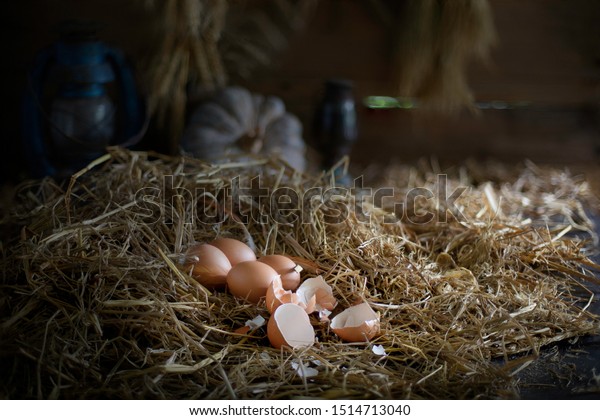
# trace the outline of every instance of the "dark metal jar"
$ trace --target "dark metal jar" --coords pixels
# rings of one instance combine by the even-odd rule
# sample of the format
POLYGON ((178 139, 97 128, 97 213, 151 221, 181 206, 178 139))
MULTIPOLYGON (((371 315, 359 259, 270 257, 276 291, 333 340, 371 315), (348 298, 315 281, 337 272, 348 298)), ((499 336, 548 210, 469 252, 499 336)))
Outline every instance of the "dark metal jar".
POLYGON ((343 157, 350 154, 353 145, 358 138, 357 118, 353 93, 353 84, 349 81, 336 79, 326 81, 323 96, 317 107, 313 123, 313 133, 316 144, 323 156, 323 167, 329 169, 343 157))

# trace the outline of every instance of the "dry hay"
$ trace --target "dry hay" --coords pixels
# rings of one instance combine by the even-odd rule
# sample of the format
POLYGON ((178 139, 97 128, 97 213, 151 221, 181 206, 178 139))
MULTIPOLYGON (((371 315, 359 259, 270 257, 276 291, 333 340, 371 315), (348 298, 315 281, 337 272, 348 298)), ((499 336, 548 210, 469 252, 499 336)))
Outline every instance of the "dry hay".
MULTIPOLYGON (((582 285, 594 279, 590 271, 594 266, 586 257, 586 241, 569 233, 592 227, 581 208, 588 195, 585 182, 562 172, 542 172, 530 167, 508 183, 475 183, 468 169, 448 178, 448 191, 460 184, 470 187, 454 202, 465 218, 440 220, 450 210, 432 200, 422 200, 417 212, 401 220, 366 199, 362 208, 371 221, 363 224, 352 203, 355 191, 338 190, 338 196, 309 194, 315 198, 287 200, 280 188, 275 201, 258 200, 258 188, 236 189, 230 188, 238 176, 242 187, 259 174, 262 188, 290 187, 300 195, 311 188, 331 186, 330 177, 313 178, 295 173, 275 161, 255 160, 213 166, 191 159, 115 149, 62 186, 48 179, 21 185, 12 212, 3 218, 0 338, 2 342, 2 397, 14 398, 291 398, 295 397, 348 398, 506 398, 518 396, 518 385, 511 375, 535 357, 542 346, 565 338, 598 332, 598 319, 584 309, 592 297, 582 285), (271 349, 263 327, 245 335, 233 332, 258 315, 269 317, 265 308, 237 300, 224 291, 207 291, 179 267, 181 257, 190 243, 212 239, 221 234, 253 243, 258 253, 286 253, 304 264, 306 277, 321 271, 340 302, 336 312, 363 298, 381 313, 382 332, 371 344, 343 344, 324 324, 313 318, 319 341, 311 348, 293 352, 271 349), (291 367, 294 362, 318 369, 318 376, 303 378, 291 367), (427 210, 436 216, 432 222, 418 223, 427 210), (373 345, 382 345, 388 355, 375 355, 373 345), (164 187, 165 183, 194 193, 164 187), (292 210, 304 206, 303 214, 292 210)), ((395 186, 398 198, 415 186, 437 189, 436 171, 390 169, 386 185, 395 186)))

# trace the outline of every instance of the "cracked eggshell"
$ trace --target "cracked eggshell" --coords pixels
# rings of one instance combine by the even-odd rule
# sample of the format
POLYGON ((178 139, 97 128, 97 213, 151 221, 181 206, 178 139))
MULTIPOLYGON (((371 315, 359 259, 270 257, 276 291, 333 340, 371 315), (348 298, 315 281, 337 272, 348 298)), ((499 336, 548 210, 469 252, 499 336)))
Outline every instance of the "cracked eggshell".
POLYGON ((282 255, 267 255, 259 258, 258 261, 262 262, 270 266, 280 274, 283 287, 286 290, 294 291, 298 288, 301 279, 300 272, 302 268, 289 258, 282 255))
POLYGON ((370 307, 368 303, 363 303, 348 308, 337 315, 332 320, 330 326, 334 333, 344 340, 350 342, 364 342, 372 339, 380 330, 380 324, 379 315, 370 307))
POLYGON ((227 275, 226 281, 230 293, 237 297, 244 299, 252 303, 258 303, 266 294, 267 289, 274 279, 279 277, 276 271, 267 265, 257 261, 245 261, 237 264, 232 268, 227 275))
POLYGON ((293 349, 312 346, 315 340, 315 332, 308 315, 302 307, 292 303, 286 303, 278 307, 271 316, 267 325, 267 335, 272 346, 278 349, 287 347, 293 349))
POLYGON ((190 247, 187 252, 185 258, 187 264, 186 269, 189 273, 191 269, 191 275, 203 285, 209 287, 215 287, 225 285, 226 281, 226 277, 232 267, 230 262, 226 255, 219 249, 209 244, 197 244, 190 247))
POLYGON ((322 276, 316 276, 318 277, 306 279, 297 290, 296 293, 298 295, 299 303, 304 306, 307 313, 311 313, 315 311, 329 310, 333 310, 337 304, 337 301, 333 295, 333 289, 324 281, 322 276))
POLYGON ((241 262, 248 261, 256 261, 256 256, 253 250, 246 244, 238 240, 231 238, 220 237, 210 242, 210 245, 214 246, 221 250, 228 258, 232 266, 234 266, 241 262))
POLYGON ((290 291, 283 288, 281 278, 277 278, 268 286, 266 294, 265 301, 268 311, 272 314, 277 308, 283 304, 287 303, 291 303, 298 304, 298 296, 294 293, 290 291))

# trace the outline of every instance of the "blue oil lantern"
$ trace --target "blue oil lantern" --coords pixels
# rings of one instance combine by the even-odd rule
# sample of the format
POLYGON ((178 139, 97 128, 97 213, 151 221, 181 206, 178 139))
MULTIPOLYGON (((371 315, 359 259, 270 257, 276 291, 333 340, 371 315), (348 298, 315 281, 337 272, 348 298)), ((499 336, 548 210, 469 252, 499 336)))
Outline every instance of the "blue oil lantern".
POLYGON ((97 40, 98 25, 79 22, 67 22, 59 27, 60 37, 58 42, 42 51, 36 56, 33 67, 28 74, 28 85, 23 104, 23 127, 25 152, 32 175, 36 177, 51 176, 60 178, 68 176, 105 152, 107 146, 114 145, 130 146, 138 142, 144 131, 145 111, 137 91, 133 74, 122 52, 97 40))

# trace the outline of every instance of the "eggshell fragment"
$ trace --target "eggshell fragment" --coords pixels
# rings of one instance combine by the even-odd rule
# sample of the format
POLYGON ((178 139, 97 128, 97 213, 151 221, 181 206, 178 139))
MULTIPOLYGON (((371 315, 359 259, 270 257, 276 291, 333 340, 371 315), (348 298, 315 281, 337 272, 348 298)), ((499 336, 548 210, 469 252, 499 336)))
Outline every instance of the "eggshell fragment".
POLYGON ((380 325, 379 316, 366 302, 358 305, 348 308, 333 318, 330 325, 332 330, 342 339, 349 342, 364 342, 373 338, 380 331, 380 325))
POLYGON ((282 255, 267 255, 259 258, 258 261, 262 262, 272 267, 280 274, 283 287, 286 290, 295 291, 299 286, 301 278, 300 273, 303 269, 289 258, 282 255))
POLYGON ((253 250, 246 244, 238 240, 230 238, 220 237, 210 242, 210 244, 220 249, 228 258, 232 266, 234 266, 243 261, 256 261, 256 256, 253 250))
POLYGON ((318 370, 314 368, 310 367, 306 364, 302 363, 292 362, 291 365, 294 370, 299 377, 309 378, 313 377, 318 376, 318 370))
POLYGON ((191 275, 203 285, 209 287, 214 287, 226 284, 226 276, 232 267, 230 261, 222 251, 212 245, 206 244, 197 244, 189 248, 186 254, 187 270, 191 270, 191 275))
POLYGON ((267 308, 271 314, 280 306, 285 303, 291 303, 298 304, 298 296, 294 293, 288 290, 283 289, 281 278, 276 278, 269 286, 266 293, 265 300, 267 308))
POLYGON ((289 256, 294 262, 303 268, 308 273, 316 275, 321 274, 324 270, 320 267, 318 263, 312 260, 296 256, 289 256))
POLYGON ((304 306, 307 313, 311 313, 315 311, 330 310, 334 309, 337 304, 337 301, 333 295, 333 290, 323 279, 321 275, 316 277, 305 280, 296 291, 301 306, 304 306))
POLYGON ((235 296, 246 300, 253 303, 258 303, 261 298, 265 296, 267 289, 273 280, 279 276, 275 270, 263 263, 256 261, 246 261, 236 264, 228 273, 226 280, 229 291, 235 296))
POLYGON ((292 303, 286 303, 278 307, 274 312, 270 318, 267 325, 267 335, 272 346, 279 349, 286 347, 293 349, 312 346, 315 340, 315 333, 309 319, 308 315, 302 307, 292 303))
POLYGON ((245 322, 245 325, 249 327, 253 330, 257 329, 261 327, 265 324, 266 320, 260 315, 259 315, 254 318, 245 322))
POLYGON ((373 353, 376 355, 383 356, 387 356, 387 354, 383 346, 381 345, 374 345, 372 348, 373 353))

